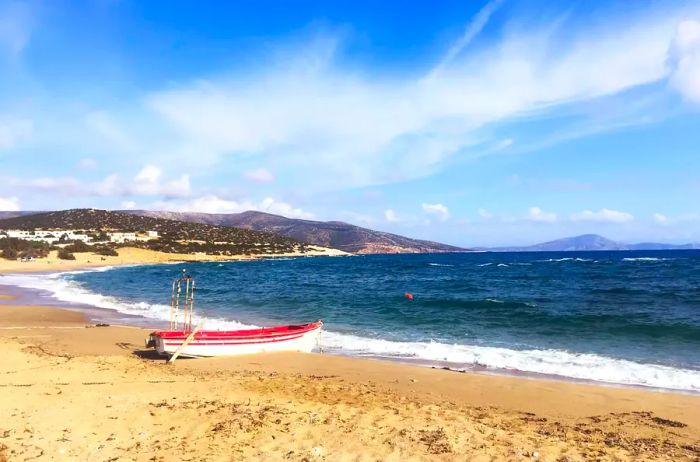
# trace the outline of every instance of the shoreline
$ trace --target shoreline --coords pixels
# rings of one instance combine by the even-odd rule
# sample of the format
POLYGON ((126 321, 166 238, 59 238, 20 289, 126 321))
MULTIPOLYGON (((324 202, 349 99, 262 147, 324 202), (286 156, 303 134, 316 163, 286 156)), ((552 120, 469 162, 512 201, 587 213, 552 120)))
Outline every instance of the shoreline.
POLYGON ((252 261, 269 258, 319 257, 323 256, 334 257, 352 255, 339 250, 315 246, 311 246, 311 251, 304 253, 297 252, 276 254, 246 255, 210 255, 201 253, 189 254, 168 253, 133 247, 123 247, 118 249, 118 256, 103 256, 88 252, 74 253, 75 260, 62 260, 57 257, 57 251, 51 251, 47 257, 25 262, 14 260, 7 260, 0 258, 0 273, 32 273, 74 271, 116 266, 162 264, 172 264, 196 262, 252 261))
MULTIPOLYGON (((443 370, 459 374, 475 374, 499 377, 513 377, 528 380, 589 385, 610 388, 638 390, 654 393, 668 393, 695 396, 700 396, 700 391, 629 383, 607 382, 598 380, 555 374, 540 373, 517 369, 495 368, 476 364, 466 367, 462 364, 441 362, 424 359, 401 358, 376 354, 356 354, 340 351, 325 352, 323 353, 340 357, 353 358, 437 370, 443 370)), ((14 292, 15 300, 11 302, 0 298, 0 305, 11 303, 19 303, 27 306, 46 305, 60 309, 67 309, 84 313, 90 321, 125 327, 160 329, 167 327, 167 320, 123 312, 116 308, 101 307, 84 303, 75 303, 62 300, 46 289, 25 287, 3 284, 0 277, 0 293, 14 292)), ((88 267, 84 268, 46 273, 46 275, 56 275, 73 271, 100 271, 100 268, 88 267)), ((143 263, 135 266, 172 263, 143 263)), ((13 273, 17 275, 22 275, 27 273, 13 273)))
POLYGON ((485 374, 459 374, 437 369, 324 354, 286 353, 190 360, 183 359, 170 366, 142 349, 147 329, 121 326, 95 327, 81 313, 53 307, 0 305, 0 309, 0 341, 5 355, 0 367, 0 412, 8 418, 0 426, 5 435, 0 443, 0 455, 12 460, 43 454, 53 458, 105 459, 116 457, 171 460, 185 453, 196 454, 196 460, 272 458, 278 460, 539 460, 556 462, 586 460, 696 460, 700 455, 700 396, 485 374))

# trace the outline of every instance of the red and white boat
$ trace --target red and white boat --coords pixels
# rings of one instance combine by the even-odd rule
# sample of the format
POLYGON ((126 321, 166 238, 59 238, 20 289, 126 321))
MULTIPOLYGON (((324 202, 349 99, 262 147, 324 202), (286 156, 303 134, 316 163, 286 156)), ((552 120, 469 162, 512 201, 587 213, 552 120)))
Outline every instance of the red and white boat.
MULTIPOLYGON (((204 357, 242 355, 266 352, 292 351, 311 352, 318 344, 322 327, 322 321, 307 324, 229 331, 223 331, 201 330, 196 332, 192 340, 180 351, 179 355, 189 357, 204 357)), ((158 353, 162 355, 173 355, 182 345, 190 335, 191 331, 182 330, 178 331, 157 331, 150 334, 150 341, 158 353)))
POLYGON ((183 276, 173 281, 172 289, 169 330, 153 331, 146 342, 147 347, 153 347, 159 354, 170 356, 172 362, 177 356, 196 357, 231 356, 268 352, 290 351, 310 352, 318 345, 323 324, 320 320, 314 323, 229 331, 202 330, 203 320, 193 329, 193 313, 195 282, 193 278, 185 274, 183 269, 183 276))

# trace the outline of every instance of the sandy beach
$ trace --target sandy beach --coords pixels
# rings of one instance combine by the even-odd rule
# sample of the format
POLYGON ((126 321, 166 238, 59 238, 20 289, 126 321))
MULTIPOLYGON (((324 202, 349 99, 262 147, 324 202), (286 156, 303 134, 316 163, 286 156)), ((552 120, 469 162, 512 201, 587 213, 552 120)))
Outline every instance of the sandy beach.
POLYGON ((260 258, 271 258, 309 256, 343 256, 347 253, 334 249, 310 246, 310 250, 303 254, 298 252, 269 255, 242 255, 232 256, 210 255, 202 253, 186 254, 168 253, 132 247, 117 248, 118 256, 103 256, 92 253, 74 253, 75 260, 62 260, 57 257, 57 251, 51 251, 48 257, 25 262, 17 260, 8 260, 0 258, 0 272, 56 272, 107 266, 169 263, 193 261, 229 261, 248 260, 260 258))
POLYGON ((87 321, 81 312, 45 307, 13 306, 6 296, 0 308, 0 344, 4 352, 0 368, 0 461, 29 460, 246 460, 345 461, 406 460, 531 460, 554 461, 605 460, 700 460, 700 396, 692 395, 450 371, 320 354, 272 354, 233 358, 178 360, 172 367, 142 348, 148 330, 132 327, 97 327, 87 321))

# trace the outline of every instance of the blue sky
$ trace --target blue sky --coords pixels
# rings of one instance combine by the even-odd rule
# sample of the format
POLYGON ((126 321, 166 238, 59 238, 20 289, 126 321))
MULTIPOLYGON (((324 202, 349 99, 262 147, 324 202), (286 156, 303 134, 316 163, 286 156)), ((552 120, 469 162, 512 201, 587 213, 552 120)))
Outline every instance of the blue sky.
POLYGON ((0 0, 0 209, 139 208, 228 213, 254 209, 293 217, 346 221, 367 227, 466 246, 520 244, 591 232, 626 241, 700 242, 700 3, 683 1, 559 2, 513 0, 461 2, 189 2, 167 1, 19 2, 0 0))

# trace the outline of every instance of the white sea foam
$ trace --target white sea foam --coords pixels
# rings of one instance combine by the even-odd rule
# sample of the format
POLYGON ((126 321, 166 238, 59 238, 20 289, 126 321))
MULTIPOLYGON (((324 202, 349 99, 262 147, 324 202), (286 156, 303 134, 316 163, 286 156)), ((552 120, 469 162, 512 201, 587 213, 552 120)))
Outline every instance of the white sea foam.
POLYGON ((400 342, 368 338, 331 332, 323 332, 322 345, 330 352, 347 353, 366 356, 407 358, 438 363, 463 364, 465 368, 477 364, 488 368, 514 370, 618 384, 635 385, 700 392, 700 371, 674 368, 666 366, 639 363, 592 354, 583 354, 557 350, 515 350, 504 348, 429 342, 400 342))
POLYGON ((454 265, 448 264, 432 263, 428 263, 429 266, 442 267, 454 267, 454 265))
POLYGON ((477 266, 482 267, 493 265, 493 263, 489 262, 490 263, 486 263, 477 265, 477 266))
MULTIPOLYGON (((116 297, 95 293, 83 287, 80 283, 65 278, 64 275, 77 274, 87 272, 99 272, 108 270, 104 268, 48 274, 13 274, 0 278, 0 283, 21 287, 46 291, 59 301, 66 302, 71 304, 86 305, 99 308, 114 310, 120 313, 162 321, 169 321, 170 311, 170 306, 166 304, 139 302, 127 302, 116 297)), ((226 320, 222 318, 207 318, 207 327, 222 329, 231 329, 256 326, 248 326, 235 321, 226 320)))
POLYGON ((594 262, 594 260, 590 259, 575 257, 577 258, 571 257, 565 257, 561 258, 553 258, 542 260, 536 260, 536 262, 563 262, 567 261, 586 262, 594 262))
MULTIPOLYGON (((476 364, 493 369, 513 370, 618 384, 635 385, 700 392, 700 371, 652 364, 645 364, 593 354, 587 354, 558 350, 516 350, 506 348, 432 342, 403 342, 369 338, 330 331, 323 331, 321 345, 325 351, 353 355, 416 360, 436 364, 463 365, 464 370, 476 364)), ((113 297, 91 292, 76 282, 63 278, 61 274, 38 275, 34 274, 19 274, 0 277, 0 284, 45 290, 61 301, 89 305, 156 320, 168 320, 169 305, 142 302, 132 303, 113 297)), ((253 327, 228 319, 207 317, 208 329, 231 329, 253 327)), ((494 298, 493 302, 503 302, 494 298)))
POLYGON ((676 260, 673 258, 666 258, 644 257, 628 257, 622 259, 623 261, 632 262, 652 262, 659 261, 676 260))

